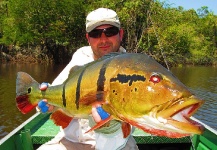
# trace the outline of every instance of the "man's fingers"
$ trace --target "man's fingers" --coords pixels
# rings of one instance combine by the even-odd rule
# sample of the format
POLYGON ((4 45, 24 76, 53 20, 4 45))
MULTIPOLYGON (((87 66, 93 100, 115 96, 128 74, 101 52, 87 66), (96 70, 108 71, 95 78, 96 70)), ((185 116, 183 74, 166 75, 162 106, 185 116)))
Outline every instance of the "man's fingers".
POLYGON ((49 108, 47 104, 47 100, 41 100, 38 104, 38 106, 41 112, 44 113, 48 112, 49 108))
POLYGON ((98 107, 92 107, 92 115, 94 119, 94 121, 98 123, 99 122, 108 118, 110 115, 104 110, 103 109, 101 106, 96 106, 98 107))
POLYGON ((54 110, 54 106, 52 105, 47 104, 48 108, 49 106, 48 112, 52 112, 54 110))
POLYGON ((39 88, 41 91, 45 91, 49 86, 49 83, 45 82, 41 83, 41 85, 39 87, 39 88))
POLYGON ((101 107, 97 107, 96 109, 102 120, 103 120, 107 119, 110 115, 101 107))
POLYGON ((102 120, 96 109, 96 107, 92 107, 92 114, 93 118, 96 123, 100 122, 102 120))

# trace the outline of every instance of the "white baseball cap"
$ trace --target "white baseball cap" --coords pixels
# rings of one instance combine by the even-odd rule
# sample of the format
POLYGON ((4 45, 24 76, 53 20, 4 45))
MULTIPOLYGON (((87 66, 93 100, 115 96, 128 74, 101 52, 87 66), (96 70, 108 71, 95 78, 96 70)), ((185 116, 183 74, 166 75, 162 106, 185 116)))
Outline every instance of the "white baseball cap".
POLYGON ((99 8, 89 13, 86 18, 86 32, 90 32, 91 31, 97 27, 101 25, 108 24, 119 28, 120 30, 120 22, 116 12, 110 9, 106 8, 99 8))

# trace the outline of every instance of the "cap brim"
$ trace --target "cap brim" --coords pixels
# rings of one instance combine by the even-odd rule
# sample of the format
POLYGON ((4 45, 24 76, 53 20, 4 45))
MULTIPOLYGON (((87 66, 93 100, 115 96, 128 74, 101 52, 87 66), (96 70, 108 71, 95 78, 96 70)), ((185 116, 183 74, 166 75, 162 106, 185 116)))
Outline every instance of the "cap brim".
POLYGON ((87 29, 86 27, 86 32, 90 32, 97 27, 102 25, 106 25, 106 24, 114 26, 120 29, 120 24, 116 22, 112 21, 98 21, 94 23, 91 24, 93 25, 88 25, 87 29))

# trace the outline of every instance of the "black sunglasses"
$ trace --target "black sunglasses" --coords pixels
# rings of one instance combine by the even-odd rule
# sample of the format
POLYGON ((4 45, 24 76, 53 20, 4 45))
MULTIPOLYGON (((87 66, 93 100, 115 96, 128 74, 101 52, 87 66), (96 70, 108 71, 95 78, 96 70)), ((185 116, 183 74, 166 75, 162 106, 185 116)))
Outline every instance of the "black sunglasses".
POLYGON ((95 29, 88 33, 89 37, 96 38, 100 38, 103 32, 107 37, 111 37, 118 34, 119 32, 119 28, 113 26, 113 27, 102 29, 95 29))

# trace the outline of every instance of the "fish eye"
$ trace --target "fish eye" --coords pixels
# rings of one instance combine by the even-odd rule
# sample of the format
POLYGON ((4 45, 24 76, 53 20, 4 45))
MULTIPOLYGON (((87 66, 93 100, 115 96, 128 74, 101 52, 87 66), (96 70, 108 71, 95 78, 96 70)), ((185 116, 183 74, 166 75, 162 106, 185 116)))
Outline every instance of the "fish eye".
POLYGON ((158 73, 153 73, 151 76, 149 81, 153 82, 154 83, 158 83, 163 79, 161 75, 158 73))
POLYGON ((28 93, 31 93, 31 88, 32 87, 28 88, 28 91, 27 89, 28 93))

